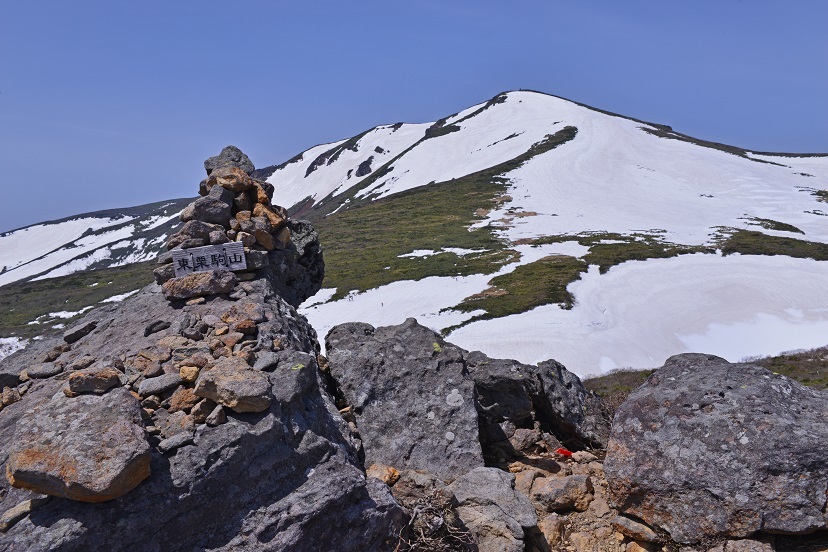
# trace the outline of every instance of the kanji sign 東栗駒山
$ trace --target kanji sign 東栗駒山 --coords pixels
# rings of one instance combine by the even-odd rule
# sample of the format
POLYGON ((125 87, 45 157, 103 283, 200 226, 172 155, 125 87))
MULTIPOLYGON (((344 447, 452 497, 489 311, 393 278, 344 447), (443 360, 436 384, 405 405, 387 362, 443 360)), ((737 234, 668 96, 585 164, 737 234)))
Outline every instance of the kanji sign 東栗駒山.
POLYGON ((231 271, 242 270, 247 268, 242 242, 230 242, 224 244, 199 247, 181 250, 172 250, 175 277, 179 277, 190 273, 213 270, 227 270, 231 271))

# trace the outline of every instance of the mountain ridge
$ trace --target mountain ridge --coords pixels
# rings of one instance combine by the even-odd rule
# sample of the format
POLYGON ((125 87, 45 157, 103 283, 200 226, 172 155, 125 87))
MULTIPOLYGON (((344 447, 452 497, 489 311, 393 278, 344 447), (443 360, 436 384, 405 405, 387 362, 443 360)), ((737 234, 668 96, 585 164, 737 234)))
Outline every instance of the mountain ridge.
MULTIPOLYGON (((416 316, 455 340, 493 319, 508 328, 533 315, 550 324, 559 337, 535 335, 524 347, 526 337, 507 332, 493 354, 530 362, 551 356, 549 339, 561 346, 563 336, 617 331, 629 314, 611 313, 615 306, 598 308, 584 293, 614 281, 634 294, 635 275, 657 282, 676 265, 712 270, 709 280, 675 294, 722 294, 716 286, 736 286, 742 295, 708 307, 717 317, 690 309, 689 323, 664 330, 657 356, 612 358, 570 356, 562 359, 581 373, 621 366, 649 367, 660 364, 668 353, 678 353, 688 340, 719 331, 716 325, 761 324, 759 304, 767 304, 774 322, 789 330, 824 323, 813 309, 828 302, 822 293, 806 283, 823 269, 828 237, 823 221, 828 175, 828 154, 768 154, 693 138, 661 125, 606 111, 550 94, 520 90, 503 93, 434 122, 379 125, 348 138, 314 146, 284 162, 253 171, 276 188, 275 200, 290 207, 291 216, 311 219, 320 232, 329 268, 324 289, 303 310, 321 333, 333 325, 357 318, 375 325, 400 323, 408 316, 416 316), (785 266, 798 293, 786 303, 772 297, 772 272, 785 266), (753 305, 754 312, 733 316, 743 303, 753 305), (792 259, 784 262, 763 260, 768 255, 792 259), (751 271, 736 279, 727 276, 732 271, 751 271), (554 147, 545 149, 551 136, 557 136, 554 147), (786 311, 804 312, 802 321, 786 311), (415 305, 400 294, 419 298, 415 305)), ((110 246, 122 242, 107 240, 82 254, 92 267, 114 266, 128 257, 110 246)), ((26 276, 36 278, 70 272, 70 260, 26 276)), ((824 343, 796 343, 774 350, 750 350, 740 354, 767 354, 824 343)), ((169 226, 154 236, 156 247, 177 227, 170 213, 169 226)), ((630 344, 598 343, 601 349, 630 349, 630 344)), ((474 340, 458 343, 471 349, 491 344, 474 340)), ((662 307, 676 309, 665 287, 662 307)))

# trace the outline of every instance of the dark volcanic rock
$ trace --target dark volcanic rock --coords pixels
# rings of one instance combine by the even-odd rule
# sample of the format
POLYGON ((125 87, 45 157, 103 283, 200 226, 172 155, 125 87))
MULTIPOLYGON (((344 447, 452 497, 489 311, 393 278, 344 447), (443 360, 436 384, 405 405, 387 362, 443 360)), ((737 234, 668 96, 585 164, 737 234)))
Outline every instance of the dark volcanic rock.
POLYGON ((483 457, 478 438, 477 413, 475 409, 473 382, 466 374, 461 349, 444 342, 432 331, 410 319, 401 325, 375 329, 368 324, 358 323, 343 324, 332 329, 325 339, 332 373, 356 415, 366 454, 366 465, 383 464, 400 469, 425 469, 444 479, 453 479, 478 466, 483 466, 483 457))
POLYGON ((237 167, 241 169, 249 175, 253 172, 255 168, 249 157, 238 148, 230 144, 223 149, 219 155, 208 158, 203 164, 208 176, 216 169, 226 167, 237 167))
POLYGON ((771 533, 805 533, 827 527, 826 498, 828 471, 824 443, 828 442, 828 395, 751 364, 732 364, 711 355, 689 354, 672 357, 641 386, 617 411, 604 467, 613 500, 625 512, 666 530, 678 542, 695 542, 707 536, 745 537, 762 530, 771 533))
POLYGON ((101 397, 92 395, 70 398, 58 394, 23 416, 19 421, 8 455, 6 473, 10 484, 40 493, 88 502, 98 502, 112 500, 132 490, 150 475, 150 455, 141 420, 139 402, 124 389, 117 389, 101 397))
POLYGON ((96 328, 96 324, 93 320, 92 322, 81 322, 72 326, 64 332, 63 337, 64 341, 70 344, 75 342, 86 336, 96 328))
MULTIPOLYGON (((197 199, 192 205, 192 209, 191 218, 208 223, 227 225, 231 215, 231 206, 223 201, 213 198, 212 189, 210 195, 197 199)), ((233 194, 219 187, 214 187, 213 190, 219 189, 232 195, 233 194)))
MULTIPOLYGON (((260 320, 251 350, 254 354, 274 352, 271 345, 278 340, 283 360, 262 373, 270 382, 271 405, 264 412, 239 414, 217 406, 208 417, 212 425, 197 423, 182 411, 160 417, 168 392, 146 398, 146 408, 158 409, 145 424, 152 425, 152 433, 167 432, 150 438, 151 476, 125 495, 103 504, 56 499, 21 516, 0 537, 0 550, 124 551, 133 550, 173 551, 210 550, 394 550, 405 515, 382 482, 366 479, 351 435, 328 395, 321 388, 315 358, 317 345, 314 331, 294 309, 275 294, 265 280, 244 282, 246 300, 262 309, 260 320)), ((238 303, 220 296, 198 305, 173 306, 162 297, 159 287, 154 285, 116 305, 105 305, 90 312, 83 320, 98 322, 97 330, 73 347, 79 356, 136 359, 140 351, 176 374, 178 362, 199 362, 204 353, 214 362, 210 348, 182 337, 178 331, 205 319, 218 326, 222 316, 238 303), (171 327, 145 337, 144 328, 156 320, 174 321, 171 327)), ((59 396, 63 402, 102 400, 116 393, 128 393, 121 387, 102 396, 88 395, 67 399, 60 390, 64 382, 57 378, 33 381, 21 401, 0 411, 0 470, 5 471, 16 428, 29 412, 59 396)), ((49 337, 0 362, 4 372, 15 373, 32 364, 56 343, 49 337)), ((28 491, 11 487, 0 477, 0 512, 6 512, 36 496, 28 491)), ((53 418, 50 423, 55 431, 69 420, 53 418)), ((125 365, 131 377, 140 377, 140 370, 125 365)))
POLYGON ((484 464, 483 455, 499 460, 500 452, 517 454, 509 440, 520 427, 520 437, 542 437, 556 443, 559 439, 575 449, 601 441, 584 415, 584 403, 588 395, 578 378, 553 360, 534 366, 523 365, 515 361, 490 359, 479 352, 469 353, 444 341, 439 335, 410 319, 401 325, 379 328, 360 323, 343 324, 332 329, 326 339, 331 371, 347 404, 352 407, 365 450, 366 465, 383 464, 399 469, 425 469, 444 479, 451 479, 484 464), (504 432, 504 426, 511 428, 511 433, 504 432))
POLYGON ((288 227, 291 231, 289 243, 285 249, 272 251, 268 253, 269 261, 268 277, 273 288, 290 304, 297 307, 305 300, 318 292, 321 287, 324 276, 324 266, 323 253, 318 234, 311 224, 306 221, 297 221, 289 220, 288 227))

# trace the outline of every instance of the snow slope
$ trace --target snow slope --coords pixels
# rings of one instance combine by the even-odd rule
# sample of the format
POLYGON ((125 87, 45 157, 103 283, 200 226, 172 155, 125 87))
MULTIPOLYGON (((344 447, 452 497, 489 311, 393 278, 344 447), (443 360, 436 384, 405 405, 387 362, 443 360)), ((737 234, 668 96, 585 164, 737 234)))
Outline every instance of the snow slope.
MULTIPOLYGON (((578 303, 569 311, 552 304, 504 318, 474 322, 449 334, 446 339, 469 350, 480 350, 495 358, 510 358, 533 364, 553 357, 581 376, 620 367, 646 368, 660 366, 670 355, 700 350, 737 361, 743 357, 825 345, 828 333, 828 263, 778 256, 727 256, 696 254, 672 258, 625 262, 601 275, 594 266, 584 278, 570 285, 578 303)), ((401 281, 334 302, 317 302, 330 293, 323 290, 304 304, 301 310, 322 337, 336 324, 357 320, 377 326, 397 324, 412 316, 437 331, 471 318, 474 314, 440 310, 486 288, 490 275, 452 278, 428 278, 418 281, 401 281)), ((537 258, 534 254, 503 270, 502 274, 537 258)))
MULTIPOLYGON (((762 154, 713 145, 674 134, 670 128, 605 113, 560 98, 532 92, 509 92, 493 102, 476 105, 444 120, 443 127, 458 127, 416 143, 386 167, 381 177, 366 176, 360 190, 329 182, 317 193, 309 176, 302 196, 320 198, 332 193, 345 210, 353 199, 394 198, 394 194, 490 168, 519 156, 547 136, 569 126, 578 128, 575 138, 502 175, 509 181, 506 200, 473 227, 490 226, 512 244, 528 238, 610 232, 625 235, 644 233, 673 244, 711 245, 720 233, 740 229, 828 244, 828 207, 814 192, 828 189, 828 157, 762 154), (761 219, 794 226, 803 233, 761 227, 761 219)), ((452 332, 447 339, 467 348, 527 362, 556 358, 581 375, 623 366, 654 367, 673 354, 692 350, 716 353, 735 361, 744 356, 822 345, 828 340, 828 262, 782 257, 698 255, 622 263, 601 276, 596 267, 569 288, 577 302, 571 311, 552 304, 505 318, 473 322, 452 332)), ((335 324, 358 319, 375 325, 396 324, 413 315, 437 331, 469 320, 474 314, 450 310, 462 300, 485 289, 494 274, 397 282, 332 302, 331 289, 308 301, 302 310, 322 336, 335 324)), ((279 195, 286 185, 296 189, 304 165, 298 164, 288 184, 276 173, 270 179, 279 195)), ((354 163, 339 168, 336 161, 325 167, 327 174, 339 177, 354 163)), ((582 258, 588 249, 576 244, 562 253, 582 258)), ((500 275, 532 260, 528 257, 502 268, 500 275)), ((416 250, 402 256, 419 257, 437 253, 433 250, 416 250)))
POLYGON ((159 252, 169 232, 179 223, 178 214, 189 200, 172 200, 127 209, 103 211, 30 226, 0 235, 0 286, 24 279, 37 279, 58 277, 89 268, 112 267, 151 259, 159 252))

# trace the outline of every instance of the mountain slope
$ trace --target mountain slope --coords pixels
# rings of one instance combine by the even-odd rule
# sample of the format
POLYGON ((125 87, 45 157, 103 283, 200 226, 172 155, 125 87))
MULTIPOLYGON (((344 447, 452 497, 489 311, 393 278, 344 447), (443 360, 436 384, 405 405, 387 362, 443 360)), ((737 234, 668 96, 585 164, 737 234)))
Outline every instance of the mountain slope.
POLYGON ((350 139, 347 161, 329 154, 323 165, 326 186, 316 186, 312 169, 320 154, 346 142, 319 147, 269 176, 279 198, 285 197, 316 223, 326 247, 328 289, 307 304, 306 313, 321 334, 336 323, 357 319, 376 324, 400 323, 406 316, 416 316, 465 346, 531 363, 554 356, 581 374, 625 365, 653 366, 693 345, 733 357, 823 344, 827 292, 814 282, 824 281, 825 263, 799 259, 828 259, 828 222, 823 191, 828 185, 828 157, 817 155, 762 154, 686 137, 665 126, 644 123, 534 92, 509 92, 429 126, 409 147, 359 179, 354 170, 372 156, 377 141, 362 142, 371 132, 350 139), (785 259, 723 257, 720 252, 783 255, 785 259), (780 274, 787 278, 789 290, 780 295, 780 274), (720 297, 713 305, 693 298, 720 297))
POLYGON ((167 237, 179 223, 178 213, 191 199, 177 199, 128 208, 94 212, 42 223, 0 234, 0 287, 19 280, 51 278, 65 275, 82 270, 120 266, 152 259, 161 249, 167 237))
MULTIPOLYGON (((289 206, 293 216, 313 220, 325 249, 326 287, 302 309, 321 336, 337 323, 358 320, 378 325, 396 324, 413 315, 463 347, 531 363, 554 357, 581 375, 620 366, 658 367, 668 355, 698 349, 730 358, 824 345, 828 318, 828 173, 828 155, 755 152, 685 136, 665 126, 632 119, 540 93, 521 91, 505 93, 433 123, 381 125, 348 139, 316 146, 285 162, 256 170, 254 176, 266 179, 275 186, 274 203, 289 206)), ((149 206, 140 213, 93 214, 62 222, 63 241, 37 235, 58 229, 47 224, 0 236, 0 264, 10 267, 0 277, 0 285, 21 278, 57 276, 88 267, 102 268, 151 257, 175 224, 184 202, 149 206)))

